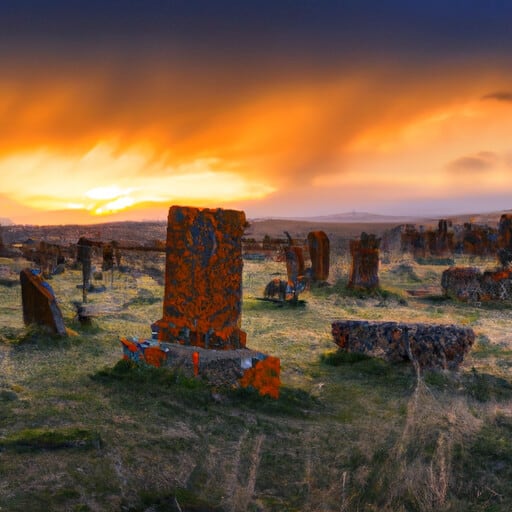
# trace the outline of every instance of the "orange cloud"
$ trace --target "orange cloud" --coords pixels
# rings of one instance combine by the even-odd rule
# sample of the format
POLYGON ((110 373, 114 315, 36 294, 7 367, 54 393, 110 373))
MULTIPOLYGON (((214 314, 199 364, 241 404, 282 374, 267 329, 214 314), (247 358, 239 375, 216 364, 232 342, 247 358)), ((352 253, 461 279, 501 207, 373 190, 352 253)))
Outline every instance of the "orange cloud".
MULTIPOLYGON (((0 171, 3 193, 24 206, 45 210, 73 210, 104 215, 136 209, 142 205, 197 204, 253 204, 277 198, 309 197, 308 208, 330 207, 338 210, 350 201, 378 201, 380 197, 413 197, 419 190, 442 195, 453 181, 446 169, 457 167, 461 181, 473 171, 470 158, 482 160, 484 152, 505 155, 512 125, 508 103, 494 91, 505 90, 506 76, 495 72, 490 65, 475 61, 456 68, 414 65, 408 71, 397 65, 373 64, 368 70, 361 66, 311 73, 273 67, 254 71, 249 78, 206 65, 203 70, 175 59, 129 59, 124 63, 104 56, 96 61, 91 57, 79 59, 75 67, 67 61, 45 60, 44 66, 33 63, 25 71, 19 62, 0 76, 0 118, 7 121, 0 124, 0 171), (16 175, 16 180, 3 178, 16 175)), ((484 187, 491 192, 509 186, 501 180, 505 169, 500 167, 492 176, 484 178, 484 187)), ((463 187, 478 192, 478 185, 471 181, 463 187)))

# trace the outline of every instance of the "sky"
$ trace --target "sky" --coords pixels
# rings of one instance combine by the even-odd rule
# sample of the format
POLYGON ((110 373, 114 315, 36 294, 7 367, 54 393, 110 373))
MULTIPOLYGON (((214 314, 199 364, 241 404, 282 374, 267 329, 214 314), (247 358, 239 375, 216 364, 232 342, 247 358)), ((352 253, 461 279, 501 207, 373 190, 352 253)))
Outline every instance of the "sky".
POLYGON ((0 217, 21 224, 61 224, 166 219, 170 205, 183 205, 242 209, 248 217, 311 216, 356 211, 398 215, 443 215, 512 209, 512 38, 510 34, 512 2, 487 0, 444 1, 366 0, 117 0, 6 0, 0 3, 0 217))

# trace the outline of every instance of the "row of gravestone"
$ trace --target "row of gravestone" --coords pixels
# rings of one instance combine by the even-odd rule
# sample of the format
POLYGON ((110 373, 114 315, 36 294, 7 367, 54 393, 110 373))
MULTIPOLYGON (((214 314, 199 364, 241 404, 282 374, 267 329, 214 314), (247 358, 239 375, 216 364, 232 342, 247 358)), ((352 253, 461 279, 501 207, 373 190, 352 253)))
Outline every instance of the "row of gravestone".
MULTIPOLYGON (((219 209, 206 209, 174 206, 169 209, 166 248, 166 272, 162 317, 152 325, 153 337, 149 339, 122 338, 124 356, 138 362, 169 366, 182 365, 183 351, 178 353, 178 347, 186 347, 190 352, 191 369, 207 378, 209 374, 218 376, 218 358, 224 359, 231 375, 233 364, 239 365, 238 383, 256 388, 260 393, 278 397, 280 359, 246 349, 246 334, 241 328, 242 284, 242 261, 241 239, 245 224, 245 214, 239 211, 219 209), (247 356, 240 357, 240 351, 247 356)), ((28 324, 43 316, 52 316, 55 333, 66 334, 64 323, 56 312, 58 308, 53 292, 36 271, 24 270, 21 274, 24 319, 28 324)), ((363 234, 360 240, 350 244, 353 261, 353 286, 378 283, 378 253, 380 240, 374 236, 363 234)), ((311 245, 322 255, 328 254, 328 238, 314 233, 311 245)), ((291 247, 289 252, 295 255, 292 272, 298 277, 300 266, 298 252, 291 247)), ((450 350, 456 350, 459 345, 464 354, 469 343, 450 343, 450 350)), ((329 268, 323 256, 319 262, 320 273, 329 268)), ((446 350, 435 342, 431 350, 446 350)), ((431 359, 434 365, 443 358, 431 359)), ((451 357, 456 361, 463 360, 451 357)))
MULTIPOLYGON (((413 225, 409 224, 400 227, 400 246, 401 252, 409 252, 417 259, 432 258, 441 258, 452 257, 456 253, 478 256, 497 254, 501 264, 505 266, 512 262, 512 214, 502 214, 496 228, 486 225, 479 225, 468 222, 460 226, 452 226, 452 222, 445 219, 439 220, 437 230, 417 228, 413 225)), ((389 241, 385 236, 387 246, 389 241)))

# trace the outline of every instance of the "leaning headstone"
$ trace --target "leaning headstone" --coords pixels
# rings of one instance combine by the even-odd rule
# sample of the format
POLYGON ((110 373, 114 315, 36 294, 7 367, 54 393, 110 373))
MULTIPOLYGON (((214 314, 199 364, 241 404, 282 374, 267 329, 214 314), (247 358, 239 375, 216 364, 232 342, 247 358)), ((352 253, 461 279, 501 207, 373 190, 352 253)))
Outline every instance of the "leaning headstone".
POLYGON ((232 210, 216 209, 207 209, 173 206, 169 210, 167 237, 166 270, 163 311, 163 316, 156 324, 159 332, 158 340, 213 349, 236 349, 246 346, 246 333, 240 329, 241 321, 242 283, 242 261, 241 239, 246 221, 244 212, 232 210))
POLYGON ((323 282, 327 281, 329 275, 330 253, 330 243, 328 237, 324 231, 313 231, 308 234, 308 244, 311 261, 312 273, 311 278, 313 282, 323 282))
POLYGON ((351 288, 368 289, 366 290, 376 289, 379 285, 378 269, 379 263, 379 251, 380 239, 371 234, 369 235, 363 232, 361 236, 360 240, 350 240, 350 250, 352 258, 352 264, 350 277, 348 285, 351 288))
POLYGON ((30 269, 25 269, 20 272, 20 279, 22 291, 22 297, 23 319, 26 326, 33 323, 45 326, 52 332, 63 336, 67 335, 61 311, 57 303, 55 295, 50 285, 43 279, 38 271, 30 269))
POLYGON ((475 334, 471 328, 450 325, 414 323, 380 322, 375 322, 349 320, 332 322, 332 333, 334 342, 339 348, 348 352, 353 352, 381 358, 393 362, 410 361, 422 368, 456 369, 462 362, 464 357, 469 351, 475 340, 475 334))

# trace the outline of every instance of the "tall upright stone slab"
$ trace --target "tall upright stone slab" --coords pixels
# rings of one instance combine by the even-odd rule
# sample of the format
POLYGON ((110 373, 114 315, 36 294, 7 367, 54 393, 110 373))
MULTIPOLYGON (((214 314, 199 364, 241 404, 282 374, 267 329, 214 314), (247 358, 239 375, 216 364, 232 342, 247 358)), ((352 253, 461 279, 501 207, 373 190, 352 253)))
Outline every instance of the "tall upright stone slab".
POLYGON ((52 332, 63 336, 67 335, 61 311, 56 301, 56 298, 52 289, 48 283, 44 281, 39 272, 31 269, 25 269, 20 272, 20 280, 22 292, 22 297, 23 319, 26 326, 33 323, 40 325, 45 326, 52 332))
POLYGON ((246 221, 244 212, 232 210, 172 206, 169 211, 166 247, 166 269, 163 310, 163 317, 154 324, 159 341, 190 345, 210 349, 228 350, 242 348, 246 346, 246 333, 241 330, 242 276, 243 265, 241 240, 246 221))
POLYGON ((509 267, 512 263, 512 214, 502 214, 498 227, 498 243, 497 256, 500 263, 503 267, 509 267))
POLYGON ((374 289, 378 287, 379 283, 378 271, 379 261, 379 253, 380 239, 371 234, 369 235, 363 232, 361 236, 360 240, 350 240, 350 250, 352 258, 352 263, 350 279, 348 285, 351 288, 374 289))
POLYGON ((329 275, 330 255, 330 243, 327 234, 323 231, 313 231, 308 234, 308 244, 311 261, 312 273, 311 277, 314 282, 318 282, 327 281, 329 275))
POLYGON ((302 247, 296 246, 291 246, 286 248, 285 253, 287 273, 287 277, 290 284, 296 284, 299 277, 303 276, 305 271, 305 267, 304 258, 302 247))

